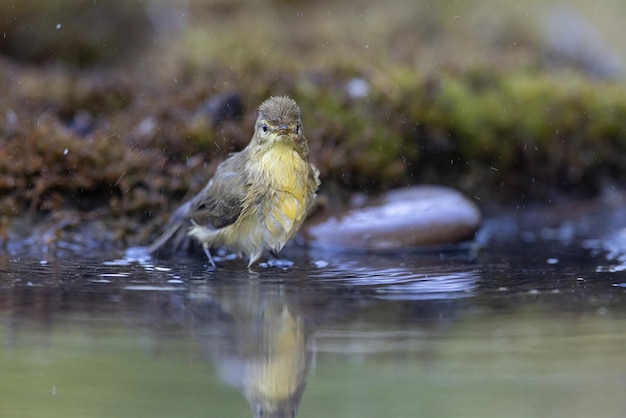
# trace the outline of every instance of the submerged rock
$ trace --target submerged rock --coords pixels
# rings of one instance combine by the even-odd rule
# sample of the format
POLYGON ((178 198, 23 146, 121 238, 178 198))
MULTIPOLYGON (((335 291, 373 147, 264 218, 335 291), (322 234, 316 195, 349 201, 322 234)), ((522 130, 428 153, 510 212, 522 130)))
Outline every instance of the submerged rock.
POLYGON ((325 214, 310 220, 303 229, 303 234, 309 246, 321 248, 370 251, 378 251, 436 247, 458 243, 472 239, 481 224, 481 214, 476 205, 458 191, 443 186, 414 186, 395 190, 372 199, 368 199, 359 206, 349 208, 340 213, 325 214))

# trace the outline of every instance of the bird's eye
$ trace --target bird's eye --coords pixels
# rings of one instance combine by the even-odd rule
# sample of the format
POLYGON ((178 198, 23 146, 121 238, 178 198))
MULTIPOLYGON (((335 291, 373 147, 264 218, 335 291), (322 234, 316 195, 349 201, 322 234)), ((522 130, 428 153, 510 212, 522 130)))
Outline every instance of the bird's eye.
POLYGON ((263 133, 267 133, 269 129, 266 123, 263 123, 261 127, 261 129, 263 133))
POLYGON ((299 122, 296 126, 296 134, 300 134, 301 130, 301 125, 299 122))

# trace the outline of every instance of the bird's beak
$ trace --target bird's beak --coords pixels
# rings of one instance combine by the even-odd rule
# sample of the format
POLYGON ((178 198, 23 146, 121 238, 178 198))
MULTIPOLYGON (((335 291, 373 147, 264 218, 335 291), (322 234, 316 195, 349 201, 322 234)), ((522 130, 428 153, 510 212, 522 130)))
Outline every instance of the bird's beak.
POLYGON ((284 135, 290 133, 290 130, 286 124, 280 124, 279 126, 278 124, 277 130, 276 128, 278 134, 284 135))

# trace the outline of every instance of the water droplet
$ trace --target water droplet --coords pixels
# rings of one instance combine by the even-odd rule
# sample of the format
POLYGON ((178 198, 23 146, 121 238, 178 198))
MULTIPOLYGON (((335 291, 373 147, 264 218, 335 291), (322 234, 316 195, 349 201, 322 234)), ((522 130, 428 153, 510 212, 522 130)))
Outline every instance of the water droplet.
POLYGON ((329 262, 324 260, 318 260, 314 262, 314 265, 318 268, 324 268, 328 266, 329 264, 329 262))

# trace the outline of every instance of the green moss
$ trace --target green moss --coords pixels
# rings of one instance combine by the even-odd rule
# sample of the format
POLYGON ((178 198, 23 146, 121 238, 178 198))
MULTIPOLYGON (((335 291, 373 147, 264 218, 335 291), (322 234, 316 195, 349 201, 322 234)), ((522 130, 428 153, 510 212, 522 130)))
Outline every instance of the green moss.
MULTIPOLYGON (((300 104, 313 162, 320 168, 323 190, 376 191, 414 183, 444 183, 485 200, 513 201, 597 196, 606 182, 624 184, 626 133, 626 87, 618 80, 590 78, 588 69, 572 60, 548 61, 545 57, 553 53, 537 29, 536 19, 544 10, 532 1, 513 13, 500 4, 503 20, 496 22, 483 13, 488 4, 475 9, 466 6, 399 1, 392 7, 367 0, 356 0, 350 7, 330 2, 215 2, 189 2, 187 27, 146 48, 115 68, 96 67, 88 72, 58 67, 25 65, 3 58, 0 68, 3 110, 0 114, 0 213, 7 214, 99 209, 101 213, 161 223, 178 202, 201 188, 228 153, 244 148, 252 134, 256 106, 269 95, 290 94, 300 104), (243 117, 214 124, 201 109, 210 96, 235 91, 243 98, 243 117), (351 97, 345 86, 355 76, 366 82, 369 90, 365 97, 351 97)), ((141 8, 128 11, 129 16, 142 23, 145 11, 141 8)), ((117 38, 104 38, 108 48, 116 46, 117 38)), ((81 16, 81 12, 67 10, 68 15, 81 16)), ((123 51, 136 51, 141 42, 123 51)))
POLYGON ((390 109, 376 97, 357 99, 351 99, 344 93, 337 94, 337 89, 307 87, 307 82, 297 89, 295 96, 304 109, 311 109, 304 116, 303 122, 312 141, 313 157, 325 177, 332 181, 337 181, 346 187, 375 189, 386 188, 406 182, 408 176, 407 161, 415 158, 418 153, 418 144, 410 137, 403 135, 401 116, 389 111, 390 109))

